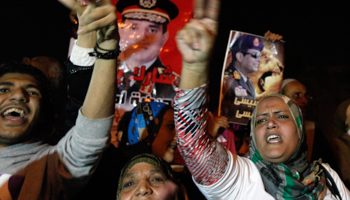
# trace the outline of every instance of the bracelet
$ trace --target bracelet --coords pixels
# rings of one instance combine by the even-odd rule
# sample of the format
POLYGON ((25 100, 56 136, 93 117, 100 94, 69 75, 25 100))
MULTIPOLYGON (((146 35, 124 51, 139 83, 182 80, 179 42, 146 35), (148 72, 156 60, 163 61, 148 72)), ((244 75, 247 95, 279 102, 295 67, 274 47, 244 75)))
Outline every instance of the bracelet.
POLYGON ((94 52, 90 52, 89 55, 89 56, 93 56, 101 59, 115 59, 119 56, 120 52, 119 48, 118 48, 114 50, 108 50, 101 48, 96 42, 96 46, 94 48, 94 52), (104 50, 102 51, 107 51, 107 53, 102 53, 97 51, 99 50, 96 49, 104 50))

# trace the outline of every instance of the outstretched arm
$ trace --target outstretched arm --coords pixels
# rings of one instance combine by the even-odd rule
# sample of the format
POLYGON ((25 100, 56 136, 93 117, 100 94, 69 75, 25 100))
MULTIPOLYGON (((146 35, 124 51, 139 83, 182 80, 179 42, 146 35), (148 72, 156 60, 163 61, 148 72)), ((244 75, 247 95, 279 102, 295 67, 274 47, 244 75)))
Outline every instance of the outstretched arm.
POLYGON ((225 149, 214 140, 206 134, 207 127, 206 118, 207 114, 206 97, 206 90, 204 85, 208 82, 208 66, 211 53, 217 32, 220 0, 209 0, 206 5, 204 0, 197 0, 195 6, 195 18, 189 21, 181 31, 179 31, 176 37, 177 44, 183 58, 183 64, 179 89, 176 89, 175 106, 175 118, 179 150, 196 182, 203 185, 211 185, 218 181, 224 173, 228 161, 228 157, 225 149))

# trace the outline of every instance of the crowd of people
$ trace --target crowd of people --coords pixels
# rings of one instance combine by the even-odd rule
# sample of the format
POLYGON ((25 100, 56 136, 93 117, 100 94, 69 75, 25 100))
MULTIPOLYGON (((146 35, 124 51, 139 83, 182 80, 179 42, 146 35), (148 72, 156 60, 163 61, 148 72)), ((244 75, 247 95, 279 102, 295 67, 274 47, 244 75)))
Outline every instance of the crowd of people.
MULTIPOLYGON (((258 70, 264 45, 258 36, 241 36, 230 48, 231 60, 225 71, 228 87, 224 89, 226 106, 221 108, 223 112, 233 113, 232 102, 237 96, 254 100, 259 100, 253 112, 248 126, 238 126, 230 124, 228 118, 209 112, 207 87, 210 82, 210 59, 217 34, 220 9, 220 0, 195 0, 193 17, 176 35, 177 47, 182 56, 181 76, 162 64, 159 53, 169 36, 167 25, 178 16, 179 10, 171 0, 148 1, 144 0, 120 0, 113 6, 109 0, 58 0, 77 16, 77 37, 65 66, 52 57, 42 56, 23 58, 22 62, 8 62, 0 65, 0 195, 0 199, 121 199, 172 199, 176 200, 207 199, 350 199, 348 169, 350 165, 349 159, 350 139, 350 100, 346 101, 339 106, 336 117, 337 138, 328 139, 313 121, 306 120, 308 104, 311 99, 305 86, 295 79, 284 79, 280 93, 273 90, 257 95, 248 75, 258 70), (122 15, 122 23, 118 24, 116 11, 122 15), (237 86, 243 91, 241 96, 234 92, 237 86)), ((266 32, 266 39, 272 42, 283 39, 280 35, 266 32)))

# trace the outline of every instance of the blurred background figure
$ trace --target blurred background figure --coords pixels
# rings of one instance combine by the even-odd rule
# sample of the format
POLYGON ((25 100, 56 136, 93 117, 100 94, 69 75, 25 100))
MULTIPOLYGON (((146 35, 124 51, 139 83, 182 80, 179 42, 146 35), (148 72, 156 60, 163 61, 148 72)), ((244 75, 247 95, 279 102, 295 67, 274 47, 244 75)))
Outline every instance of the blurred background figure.
POLYGON ((51 144, 56 144, 65 134, 69 129, 62 129, 61 126, 65 117, 61 115, 63 115, 67 100, 67 84, 64 67, 56 58, 49 56, 37 56, 32 58, 26 57, 22 58, 22 63, 33 66, 33 67, 37 68, 43 72, 47 77, 51 84, 52 91, 54 99, 54 110, 55 114, 54 129, 52 134, 47 142, 51 144))
POLYGON ((59 87, 61 83, 64 78, 64 72, 63 67, 59 61, 55 58, 50 56, 37 56, 32 58, 24 57, 22 61, 25 64, 30 65, 39 69, 48 77, 51 82, 53 88, 55 89, 59 88, 59 87))
POLYGON ((335 114, 335 131, 336 137, 342 140, 343 141, 350 147, 350 99, 343 101, 338 107, 335 114))
POLYGON ((338 172, 338 167, 337 167, 333 153, 329 142, 325 136, 322 131, 315 123, 315 122, 308 119, 307 115, 309 103, 313 98, 307 93, 307 89, 302 83, 295 79, 285 79, 282 84, 281 93, 287 96, 295 103, 299 106, 302 112, 307 139, 308 153, 306 158, 310 162, 322 158, 323 162, 328 163, 338 172))
POLYGON ((332 147, 334 152, 337 163, 339 167, 339 173, 345 185, 349 188, 350 186, 350 130, 350 98, 340 103, 335 113, 335 138, 331 138, 332 147))

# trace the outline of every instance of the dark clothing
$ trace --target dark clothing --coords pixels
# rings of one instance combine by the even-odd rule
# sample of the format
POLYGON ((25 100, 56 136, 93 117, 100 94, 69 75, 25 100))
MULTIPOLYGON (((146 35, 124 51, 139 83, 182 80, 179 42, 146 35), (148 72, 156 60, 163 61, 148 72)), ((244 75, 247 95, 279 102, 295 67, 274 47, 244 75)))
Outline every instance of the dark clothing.
POLYGON ((322 162, 324 163, 328 163, 333 169, 339 173, 339 169, 338 165, 336 161, 336 158, 333 153, 331 146, 329 142, 323 133, 321 129, 317 126, 315 126, 314 140, 313 145, 311 159, 311 161, 317 160, 320 158, 322 158, 322 162))

